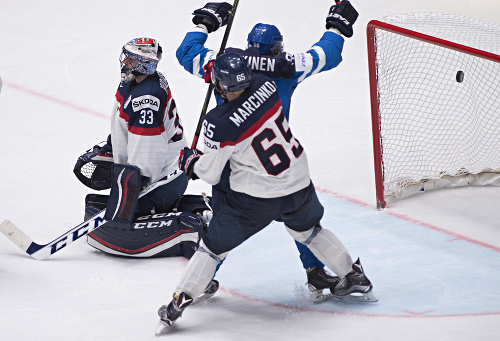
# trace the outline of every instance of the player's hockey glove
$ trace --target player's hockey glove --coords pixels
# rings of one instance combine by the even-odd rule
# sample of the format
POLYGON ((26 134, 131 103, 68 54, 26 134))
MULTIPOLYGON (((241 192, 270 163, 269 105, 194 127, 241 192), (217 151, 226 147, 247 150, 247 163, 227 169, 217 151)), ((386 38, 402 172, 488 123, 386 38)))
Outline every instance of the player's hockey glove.
POLYGON ((214 62, 214 59, 203 66, 203 68, 205 71, 204 77, 205 83, 211 83, 211 74, 214 62))
POLYGON ((199 178, 193 171, 194 165, 199 158, 203 153, 196 149, 191 149, 187 147, 180 151, 179 162, 179 168, 186 173, 189 179, 195 180, 199 178))
POLYGON ((326 28, 336 28, 340 31, 343 36, 350 38, 353 34, 353 25, 357 19, 358 13, 348 0, 336 0, 336 4, 331 7, 328 15, 326 19, 326 28))
POLYGON ((232 6, 228 3, 224 2, 216 3, 218 2, 209 2, 202 8, 195 10, 193 13, 194 16, 192 20, 195 25, 202 24, 206 26, 209 33, 214 32, 219 28, 227 24, 230 16, 232 6))

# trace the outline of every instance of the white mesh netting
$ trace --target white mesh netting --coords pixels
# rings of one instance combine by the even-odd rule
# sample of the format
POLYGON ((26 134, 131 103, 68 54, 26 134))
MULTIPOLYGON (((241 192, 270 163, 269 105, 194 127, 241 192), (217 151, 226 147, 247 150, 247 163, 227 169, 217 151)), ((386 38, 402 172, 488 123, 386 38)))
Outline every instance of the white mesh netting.
MULTIPOLYGON (((399 196, 399 192, 406 187, 428 179, 440 179, 444 176, 452 176, 500 171, 500 63, 477 57, 380 29, 375 29, 381 145, 383 161, 384 195, 399 196), (458 71, 463 72, 463 82, 456 81, 458 71)), ((474 19, 451 14, 419 13, 384 18, 386 23, 496 54, 500 54, 500 27, 474 19)))

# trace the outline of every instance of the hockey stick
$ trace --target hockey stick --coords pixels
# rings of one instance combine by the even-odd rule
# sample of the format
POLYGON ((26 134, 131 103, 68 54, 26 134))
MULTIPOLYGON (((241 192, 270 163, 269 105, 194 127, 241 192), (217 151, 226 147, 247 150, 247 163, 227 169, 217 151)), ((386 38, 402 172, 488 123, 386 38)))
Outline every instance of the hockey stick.
MULTIPOLYGON (((0 226, 0 230, 4 235, 25 252, 32 257, 38 260, 44 260, 56 252, 62 249, 74 241, 91 232, 105 223, 107 222, 104 218, 106 210, 104 209, 88 220, 76 226, 47 244, 39 244, 35 242, 12 222, 8 220, 4 220, 0 226)), ((169 177, 175 177, 182 173, 177 170, 159 181, 143 189, 139 195, 139 198, 152 191, 152 190, 165 183, 169 177)))
POLYGON ((89 233, 106 222, 104 219, 105 210, 101 210, 97 215, 82 223, 47 244, 40 244, 36 243, 27 235, 9 220, 4 220, 0 226, 0 231, 15 244, 30 256, 38 260, 43 260, 83 236, 89 233))
MULTIPOLYGON (((212 96, 212 92, 214 88, 213 84, 210 82, 209 86, 204 102, 201 113, 195 133, 194 137, 192 142, 191 149, 195 149, 197 145, 201 130, 207 110, 211 96, 212 96)), ((235 0, 232 7, 231 12, 224 35, 218 55, 222 54, 224 52, 233 22, 236 11, 239 1, 240 0, 235 0)))

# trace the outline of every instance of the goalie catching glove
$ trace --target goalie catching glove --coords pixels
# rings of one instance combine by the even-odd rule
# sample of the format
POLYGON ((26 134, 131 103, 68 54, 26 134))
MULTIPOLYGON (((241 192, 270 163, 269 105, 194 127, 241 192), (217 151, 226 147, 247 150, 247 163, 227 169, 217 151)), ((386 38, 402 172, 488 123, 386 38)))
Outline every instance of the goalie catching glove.
POLYGON ((113 164, 113 158, 111 142, 111 135, 109 135, 105 144, 101 146, 97 145, 78 158, 73 171, 75 175, 83 184, 92 189, 97 190, 103 190, 111 188, 111 167, 113 164))
POLYGON ((195 180, 199 178, 194 172, 193 169, 194 165, 199 158, 203 153, 196 149, 191 149, 187 147, 180 151, 179 162, 179 168, 186 173, 189 179, 195 180))
POLYGON ((229 3, 223 2, 218 3, 216 2, 209 2, 202 8, 195 10, 193 14, 194 16, 192 20, 195 25, 201 24, 205 25, 209 33, 214 32, 221 27, 227 24, 231 13, 232 4, 231 6, 229 3))
POLYGON ((353 35, 353 25, 357 19, 358 13, 348 0, 338 0, 335 5, 331 6, 329 13, 326 19, 326 29, 335 28, 339 30, 341 34, 348 38, 353 35))

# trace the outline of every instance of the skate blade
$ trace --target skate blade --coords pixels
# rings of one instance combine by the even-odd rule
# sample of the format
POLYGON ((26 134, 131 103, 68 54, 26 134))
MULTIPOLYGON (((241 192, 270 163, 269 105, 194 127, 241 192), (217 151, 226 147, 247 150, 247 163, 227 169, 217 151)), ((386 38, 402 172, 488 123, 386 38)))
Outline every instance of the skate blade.
POLYGON ((155 332, 155 335, 158 336, 166 334, 171 326, 171 325, 164 321, 160 320, 160 322, 159 322, 155 332))
POLYGON ((215 292, 211 294, 203 293, 199 296, 196 299, 192 304, 195 304, 203 301, 209 298, 210 298, 215 295, 215 292))
POLYGON ((311 292, 312 296, 312 300, 315 304, 323 302, 333 297, 334 295, 330 293, 328 294, 323 294, 323 290, 316 290, 311 292))
POLYGON ((372 290, 368 291, 370 292, 364 293, 353 293, 348 295, 342 296, 336 295, 332 295, 336 300, 346 302, 376 302, 379 300, 378 299, 374 294, 372 290))

